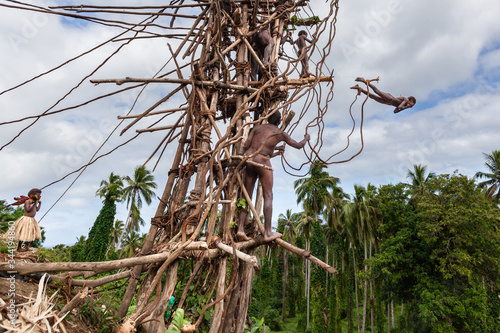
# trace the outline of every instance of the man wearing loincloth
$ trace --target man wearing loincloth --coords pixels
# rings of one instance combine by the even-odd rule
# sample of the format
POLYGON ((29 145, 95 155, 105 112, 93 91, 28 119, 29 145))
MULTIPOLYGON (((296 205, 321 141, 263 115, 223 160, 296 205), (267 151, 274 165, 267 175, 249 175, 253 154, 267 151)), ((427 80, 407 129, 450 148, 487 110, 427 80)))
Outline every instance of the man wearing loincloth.
MULTIPOLYGON (((244 185, 251 200, 256 180, 259 179, 262 185, 264 204, 264 226, 265 232, 263 236, 263 242, 271 242, 282 235, 271 230, 272 208, 273 195, 272 191, 273 185, 273 172, 271 166, 270 159, 282 153, 285 146, 276 147, 278 143, 283 142, 297 149, 303 148, 310 138, 309 134, 304 135, 304 139, 298 143, 278 127, 281 121, 281 116, 280 112, 276 111, 268 117, 268 124, 261 124, 254 127, 244 145, 245 153, 246 156, 251 155, 250 161, 266 166, 267 168, 249 164, 245 166, 245 174, 244 185)), ((248 213, 248 204, 246 209, 242 210, 239 217, 237 236, 240 241, 249 240, 245 232, 244 226, 248 213)))

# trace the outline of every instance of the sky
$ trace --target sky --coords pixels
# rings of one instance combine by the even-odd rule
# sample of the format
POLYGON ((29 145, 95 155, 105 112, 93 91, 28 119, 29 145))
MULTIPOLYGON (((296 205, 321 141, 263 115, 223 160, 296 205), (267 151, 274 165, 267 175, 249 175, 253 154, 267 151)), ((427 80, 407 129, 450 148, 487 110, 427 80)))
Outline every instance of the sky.
MULTIPOLYGON (((468 1, 464 0, 415 1, 393 0, 370 1, 366 0, 340 1, 334 41, 327 64, 334 74, 334 97, 328 106, 320 156, 327 158, 345 147, 352 124, 349 117, 349 108, 357 93, 351 89, 357 77, 378 78, 377 87, 396 96, 416 96, 417 105, 395 115, 392 108, 368 99, 363 108, 363 151, 349 162, 330 164, 327 172, 339 178, 345 193, 353 193, 355 184, 366 186, 405 182, 408 170, 419 164, 426 165, 429 171, 439 174, 458 172, 471 177, 478 171, 485 171, 483 154, 499 149, 498 115, 500 67, 500 2, 493 0, 468 1)), ((42 118, 7 145, 32 119, 0 126, 0 199, 9 201, 35 187, 43 187, 86 164, 103 144, 100 155, 133 138, 136 129, 148 127, 152 121, 137 125, 120 136, 125 124, 120 125, 117 116, 128 114, 140 91, 134 90, 42 118)), ((168 42, 175 49, 178 41, 155 38, 138 40, 120 48, 120 52, 106 61, 120 46, 120 42, 109 43, 40 78, 0 95, 0 123, 40 114, 49 109, 54 112, 128 86, 94 85, 88 80, 130 77, 151 77, 157 72, 174 68, 172 63, 161 69, 170 56, 168 42), (103 66, 93 73, 97 66, 104 62, 103 66), (80 82, 78 89, 71 90, 80 82)), ((1 64, 0 91, 4 91, 64 63, 117 35, 122 30, 88 22, 0 6, 0 58, 1 64)), ((46 246, 74 243, 79 236, 87 235, 102 205, 95 193, 100 183, 112 173, 132 176, 135 167, 144 163, 154 151, 165 134, 154 132, 144 134, 88 167, 74 183, 77 173, 45 188, 42 195, 42 207, 37 216, 46 233, 46 246)), ((273 162, 275 172, 273 221, 288 209, 298 213, 302 208, 296 204, 293 182, 298 179, 284 172, 276 158, 273 162)), ((161 196, 176 145, 169 145, 161 158, 156 154, 147 165, 153 172, 158 184, 157 194, 161 196)), ((167 93, 162 85, 151 85, 140 94, 131 114, 141 113, 167 93)), ((359 121, 363 99, 359 98, 352 108, 359 125, 350 139, 349 149, 331 161, 342 161, 360 150, 359 121)), ((288 148, 285 156, 295 167, 307 161, 306 154, 288 148)), ((315 14, 321 16, 329 7, 324 1, 312 0, 310 6, 315 14)), ((157 198, 141 211, 147 223, 155 212, 158 202, 157 198)), ((160 109, 176 108, 184 102, 180 95, 163 104, 160 109)), ((40 6, 64 5, 69 1, 31 1, 40 6)), ((124 220, 127 212, 126 204, 117 204, 117 218, 124 220)), ((300 127, 290 134, 297 140, 302 139, 304 128, 300 127)), ((181 19, 175 24, 190 27, 191 23, 181 19)), ((144 1, 128 1, 127 5, 144 4, 144 1)), ((311 129, 310 135, 315 139, 318 133, 311 129)), ((119 1, 109 0, 110 5, 119 5, 119 1)), ((103 4, 87 0, 86 4, 103 4)), ((12 4, 2 0, 0 4, 12 4)))

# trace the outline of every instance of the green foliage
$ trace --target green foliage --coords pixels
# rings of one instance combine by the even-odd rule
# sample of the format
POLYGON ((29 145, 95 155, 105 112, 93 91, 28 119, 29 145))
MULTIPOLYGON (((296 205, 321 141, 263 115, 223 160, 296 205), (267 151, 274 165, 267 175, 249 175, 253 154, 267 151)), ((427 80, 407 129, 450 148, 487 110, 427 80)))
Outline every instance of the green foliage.
POLYGON ((250 330, 245 329, 245 333, 260 333, 264 332, 264 328, 265 326, 264 322, 264 318, 261 318, 260 320, 254 317, 251 318, 252 322, 252 329, 250 330))
POLYGON ((90 301, 82 305, 79 311, 80 318, 88 325, 96 329, 96 333, 106 333, 110 332, 117 326, 120 321, 120 318, 114 317, 113 313, 115 312, 114 309, 111 309, 101 302, 94 302, 90 301))
POLYGON ((478 172, 475 174, 475 178, 480 179, 487 179, 478 184, 480 187, 485 189, 485 193, 487 198, 497 203, 500 203, 500 150, 495 150, 490 154, 482 153, 486 159, 485 165, 489 172, 478 172))
POLYGON ((177 309, 174 314, 173 317, 171 324, 167 330, 166 329, 165 333, 174 333, 181 332, 183 324, 189 324, 189 320, 188 322, 184 317, 184 310, 182 309, 177 309))
POLYGON ((59 244, 50 249, 43 248, 39 248, 37 253, 40 262, 68 262, 72 261, 71 258, 71 248, 63 244, 59 244))
POLYGON ((246 208, 246 199, 244 198, 239 198, 236 203, 236 207, 240 209, 241 209, 241 210, 246 208))
POLYGON ((498 298, 500 275, 500 232, 497 228, 499 213, 498 209, 486 200, 473 181, 461 174, 435 176, 427 182, 426 191, 420 191, 417 206, 405 205, 405 194, 403 185, 381 187, 380 195, 380 208, 384 221, 380 228, 382 240, 379 253, 372 262, 376 272, 386 284, 384 292, 385 297, 392 295, 408 304, 407 316, 402 322, 404 326, 412 331, 433 332, 497 332, 500 328, 498 298))
POLYGON ((298 16, 294 15, 290 17, 289 22, 291 24, 294 26, 296 25, 301 26, 308 26, 320 23, 322 21, 321 20, 318 16, 314 16, 307 18, 302 19, 297 17, 298 16))
POLYGON ((7 201, 3 200, 0 200, 0 233, 4 233, 9 229, 9 225, 8 222, 13 221, 15 221, 24 214, 24 210, 23 206, 18 206, 14 208, 16 206, 9 206, 7 201))
POLYGON ((111 233, 113 228, 113 224, 116 212, 116 204, 109 194, 104 200, 104 204, 89 233, 85 246, 85 261, 102 261, 105 259, 105 255, 111 239, 111 233))
POLYGON ((85 252, 86 246, 86 241, 85 236, 81 236, 73 246, 71 247, 70 252, 71 261, 75 262, 79 262, 84 261, 86 256, 85 252))

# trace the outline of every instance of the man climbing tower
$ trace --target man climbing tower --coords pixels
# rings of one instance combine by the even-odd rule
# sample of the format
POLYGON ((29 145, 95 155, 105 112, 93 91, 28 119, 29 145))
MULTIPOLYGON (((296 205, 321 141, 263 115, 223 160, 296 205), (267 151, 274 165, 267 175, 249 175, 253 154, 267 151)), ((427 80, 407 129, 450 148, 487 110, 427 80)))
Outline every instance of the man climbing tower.
MULTIPOLYGON (((277 238, 281 237, 281 233, 272 232, 271 228, 272 218, 272 207, 273 195, 272 191, 273 185, 273 173, 271 166, 270 159, 275 156, 282 154, 285 146, 276 147, 277 144, 283 141, 293 147, 297 149, 303 148, 310 138, 309 134, 305 135, 303 140, 299 142, 296 141, 278 127, 281 121, 281 116, 280 112, 276 111, 268 117, 268 124, 261 124, 254 127, 244 145, 245 153, 246 156, 251 156, 249 160, 259 164, 267 166, 268 168, 261 167, 250 164, 245 165, 245 173, 244 184, 250 198, 252 198, 253 191, 257 177, 262 184, 264 204, 264 242, 270 242, 277 238)), ((241 240, 249 240, 245 232, 244 228, 248 213, 248 204, 246 209, 240 211, 237 236, 241 240)))
POLYGON ((363 78, 358 77, 355 81, 365 83, 373 90, 375 94, 368 93, 367 91, 363 89, 357 84, 350 88, 358 90, 358 95, 363 93, 378 102, 382 104, 390 105, 395 106, 394 113, 397 113, 405 109, 413 107, 415 105, 416 101, 415 97, 411 96, 407 97, 395 97, 390 94, 381 91, 370 82, 373 81, 378 81, 378 78, 374 80, 368 80, 368 81, 363 78))
POLYGON ((298 35, 298 39, 295 41, 295 45, 296 45, 298 49, 297 52, 299 59, 302 57, 301 61, 302 67, 300 78, 306 78, 312 75, 309 71, 309 67, 308 63, 309 59, 306 47, 307 47, 306 42, 313 43, 306 37, 308 36, 306 31, 305 30, 301 30, 298 35))
POLYGON ((33 188, 28 193, 28 197, 21 196, 20 198, 15 198, 20 204, 24 201, 24 215, 15 221, 15 235, 19 242, 18 245, 17 251, 22 252, 29 251, 29 244, 36 239, 40 239, 42 238, 39 225, 38 224, 34 217, 39 210, 41 205, 41 189, 33 188), (24 241, 26 244, 24 248, 21 246, 24 241))
MULTIPOLYGON (((252 44, 263 65, 267 68, 269 66, 271 58, 271 54, 273 50, 275 44, 273 39, 271 33, 269 25, 267 25, 253 36, 253 42, 252 44)), ((264 69, 261 68, 255 59, 251 56, 251 75, 252 79, 256 80, 260 80, 263 75, 264 69)))

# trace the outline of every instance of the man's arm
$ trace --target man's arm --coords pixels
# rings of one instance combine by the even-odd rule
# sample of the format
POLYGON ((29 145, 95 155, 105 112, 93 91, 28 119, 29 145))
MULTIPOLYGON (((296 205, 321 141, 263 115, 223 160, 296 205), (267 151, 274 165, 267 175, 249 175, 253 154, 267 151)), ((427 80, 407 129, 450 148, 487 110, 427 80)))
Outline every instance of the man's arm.
POLYGON ((395 108, 401 110, 407 108, 405 107, 409 104, 409 100, 405 97, 401 97, 403 98, 403 101, 397 106, 399 107, 395 108))
POLYGON ((310 136, 309 134, 305 134, 304 137, 304 139, 299 142, 298 142, 290 137, 287 133, 284 132, 282 133, 283 137, 283 141, 287 142, 286 143, 294 148, 299 149, 303 148, 308 141, 310 140, 310 136))
POLYGON ((252 143, 255 130, 253 128, 250 132, 248 137, 243 146, 243 147, 245 151, 249 149, 252 143))
POLYGON ((271 157, 271 158, 274 157, 278 156, 283 154, 285 148, 285 144, 275 147, 275 151, 271 157))

